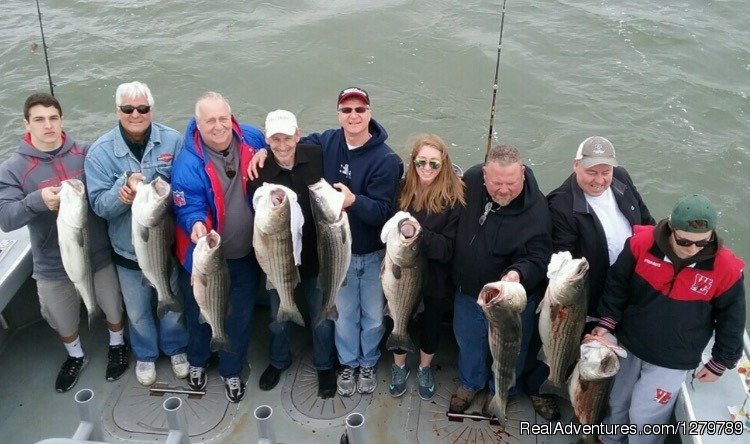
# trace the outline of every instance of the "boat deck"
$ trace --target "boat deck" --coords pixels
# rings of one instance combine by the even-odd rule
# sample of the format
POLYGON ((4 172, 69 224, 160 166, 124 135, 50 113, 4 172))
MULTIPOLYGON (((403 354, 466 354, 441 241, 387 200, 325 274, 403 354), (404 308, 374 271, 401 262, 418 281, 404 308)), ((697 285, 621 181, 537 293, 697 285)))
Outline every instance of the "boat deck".
MULTIPOLYGON (((344 419, 351 411, 364 414, 367 442, 480 443, 502 442, 525 443, 568 443, 575 440, 572 436, 520 436, 519 422, 546 423, 542 417, 537 419, 526 396, 518 396, 508 406, 509 423, 506 430, 488 422, 475 420, 449 421, 446 414, 450 396, 456 386, 456 346, 454 340, 447 339, 434 359, 437 393, 431 401, 422 401, 416 393, 415 372, 410 376, 408 393, 399 398, 392 398, 387 391, 390 374, 390 355, 383 352, 378 371, 378 388, 373 395, 356 395, 350 398, 335 397, 328 400, 318 399, 315 373, 310 364, 310 337, 303 328, 294 326, 293 337, 295 360, 274 390, 267 392, 258 390, 258 377, 268 363, 267 309, 258 307, 248 360, 247 391, 242 403, 230 404, 226 400, 217 370, 210 369, 207 394, 197 399, 181 393, 191 442, 254 442, 259 434, 253 412, 260 404, 273 407, 272 423, 278 442, 337 442, 345 430, 344 419)), ((50 327, 42 320, 16 331, 0 353, 0 419, 0 443, 33 442, 53 437, 72 437, 80 420, 73 398, 76 391, 85 388, 93 390, 92 410, 101 421, 104 440, 111 442, 164 442, 168 433, 167 420, 161 404, 170 395, 154 396, 136 382, 132 366, 119 381, 107 382, 104 377, 106 362, 106 330, 101 320, 92 331, 82 330, 81 336, 89 361, 76 387, 68 393, 60 394, 53 391, 54 380, 65 353, 50 327)), ((187 382, 174 379, 167 359, 162 357, 157 364, 158 383, 187 389, 187 382)), ((479 412, 485 395, 481 393, 467 412, 479 412)), ((570 405, 562 403, 563 419, 567 421, 572 417, 570 405)), ((416 364, 410 354, 408 362, 413 368, 416 364)))

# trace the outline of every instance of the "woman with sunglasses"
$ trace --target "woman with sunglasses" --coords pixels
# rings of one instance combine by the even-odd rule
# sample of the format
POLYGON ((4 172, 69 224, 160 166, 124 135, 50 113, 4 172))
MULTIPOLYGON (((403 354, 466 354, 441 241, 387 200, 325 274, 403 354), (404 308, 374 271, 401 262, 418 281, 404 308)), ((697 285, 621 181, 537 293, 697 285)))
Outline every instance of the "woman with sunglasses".
MULTIPOLYGON (((430 400, 436 392, 431 364, 440 336, 440 324, 449 302, 449 296, 454 292, 449 265, 453 255, 453 246, 460 212, 465 204, 464 184, 454 169, 445 143, 438 135, 424 134, 413 137, 408 146, 411 152, 409 165, 405 177, 401 182, 397 205, 400 210, 411 212, 421 225, 424 251, 428 260, 428 264, 422 292, 424 308, 421 318, 420 337, 420 355, 417 376, 419 384, 418 393, 423 400, 430 400)), ((404 394, 410 370, 406 366, 406 350, 395 350, 389 393, 396 398, 404 394)))
MULTIPOLYGON (((742 354, 745 319, 744 262, 723 245, 715 230, 717 214, 706 196, 692 194, 678 200, 669 218, 661 221, 655 227, 635 226, 635 233, 626 243, 616 262, 610 268, 600 304, 601 321, 592 333, 597 336, 614 331, 621 345, 629 351, 628 356, 620 359, 620 369, 614 380, 609 400, 610 414, 603 422, 637 425, 640 431, 644 424, 663 424, 669 421, 679 389, 689 370, 699 367, 693 376, 701 382, 714 382, 728 368, 734 367, 742 354), (713 333, 716 337, 709 361, 702 364, 702 353, 713 333)), ((655 443, 664 441, 664 436, 631 435, 629 443, 655 443)), ((605 443, 622 442, 624 436, 604 436, 605 443)))

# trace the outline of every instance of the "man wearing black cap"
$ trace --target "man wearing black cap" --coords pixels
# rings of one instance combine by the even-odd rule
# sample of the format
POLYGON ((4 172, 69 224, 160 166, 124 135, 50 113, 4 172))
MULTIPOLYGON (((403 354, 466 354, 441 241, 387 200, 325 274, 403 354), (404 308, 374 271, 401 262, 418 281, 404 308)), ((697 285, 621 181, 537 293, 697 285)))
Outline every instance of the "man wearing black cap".
MULTIPOLYGON (((609 271, 599 307, 601 319, 593 334, 615 333, 621 345, 627 349, 628 356, 620 359, 620 369, 615 378, 609 400, 610 413, 604 422, 610 424, 634 424, 641 430, 644 424, 663 424, 669 421, 679 388, 688 371, 701 364, 701 353, 714 333, 715 339, 710 360, 700 366, 694 376, 701 382, 714 382, 728 368, 733 368, 742 354, 745 317, 744 262, 725 247, 715 231, 717 214, 706 196, 692 194, 678 200, 670 216, 653 227, 636 226, 634 235, 626 241, 623 251, 609 271)), ((604 436, 604 442, 656 443, 664 441, 664 436, 634 435, 628 436, 604 436)))
MULTIPOLYGON (((352 257, 345 283, 337 294, 336 304, 339 316, 335 324, 335 339, 339 360, 344 367, 337 380, 338 394, 351 397, 355 392, 365 394, 373 393, 376 387, 376 367, 380 355, 379 344, 384 332, 383 317, 384 299, 379 275, 385 249, 378 236, 383 225, 392 215, 398 182, 403 173, 403 161, 386 143, 388 135, 385 129, 372 118, 370 97, 364 89, 349 86, 340 92, 337 99, 337 110, 340 127, 309 135, 301 140, 302 143, 321 145, 323 149, 323 177, 345 195, 344 208, 347 212, 352 236, 352 257)), ((260 150, 247 170, 251 178, 257 177, 256 167, 262 168, 267 154, 260 150)))

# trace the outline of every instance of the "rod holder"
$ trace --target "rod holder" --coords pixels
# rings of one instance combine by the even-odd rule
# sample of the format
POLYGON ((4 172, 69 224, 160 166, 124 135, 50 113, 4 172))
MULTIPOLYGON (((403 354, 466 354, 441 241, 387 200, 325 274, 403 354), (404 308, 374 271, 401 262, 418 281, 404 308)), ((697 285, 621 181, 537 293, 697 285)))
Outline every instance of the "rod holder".
POLYGON ((178 397, 173 396, 166 399, 162 405, 167 417, 168 426, 170 430, 165 443, 174 444, 190 444, 186 419, 182 407, 183 401, 178 397))
POLYGON ((79 413, 80 421, 72 439, 96 441, 102 439, 102 435, 100 427, 97 421, 93 418, 91 413, 92 407, 91 407, 94 397, 94 392, 90 389, 82 389, 74 394, 74 400, 77 406, 79 413))
POLYGON ((277 443, 272 421, 273 410, 271 406, 265 405, 260 405, 254 411, 254 416, 257 422, 258 432, 258 444, 275 444, 277 443))
POLYGON ((365 419, 363 415, 357 412, 348 414, 345 420, 347 441, 350 444, 361 444, 365 443, 365 431, 364 429, 365 419))

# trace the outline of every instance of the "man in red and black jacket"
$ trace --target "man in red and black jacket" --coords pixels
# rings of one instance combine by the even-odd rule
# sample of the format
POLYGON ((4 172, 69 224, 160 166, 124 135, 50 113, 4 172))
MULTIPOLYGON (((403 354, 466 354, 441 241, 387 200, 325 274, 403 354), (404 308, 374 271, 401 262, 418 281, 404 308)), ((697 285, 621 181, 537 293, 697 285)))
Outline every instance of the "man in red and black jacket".
MULTIPOLYGON (((612 331, 630 354, 620 361, 620 370, 615 378, 609 400, 610 412, 604 423, 631 423, 641 428, 645 424, 667 423, 671 415, 677 392, 688 371, 701 364, 701 355, 713 332, 715 339, 711 359, 697 370, 695 377, 702 382, 716 381, 727 368, 733 368, 742 354, 745 317, 744 262, 724 246, 715 231, 717 214, 710 202, 705 196, 694 194, 678 199, 669 219, 663 220, 654 227, 638 227, 609 271, 600 305, 601 320, 593 332, 596 336, 612 331)), ((664 436, 630 436, 629 442, 663 442, 664 436)), ((624 442, 625 436, 604 436, 605 443, 624 442)))

